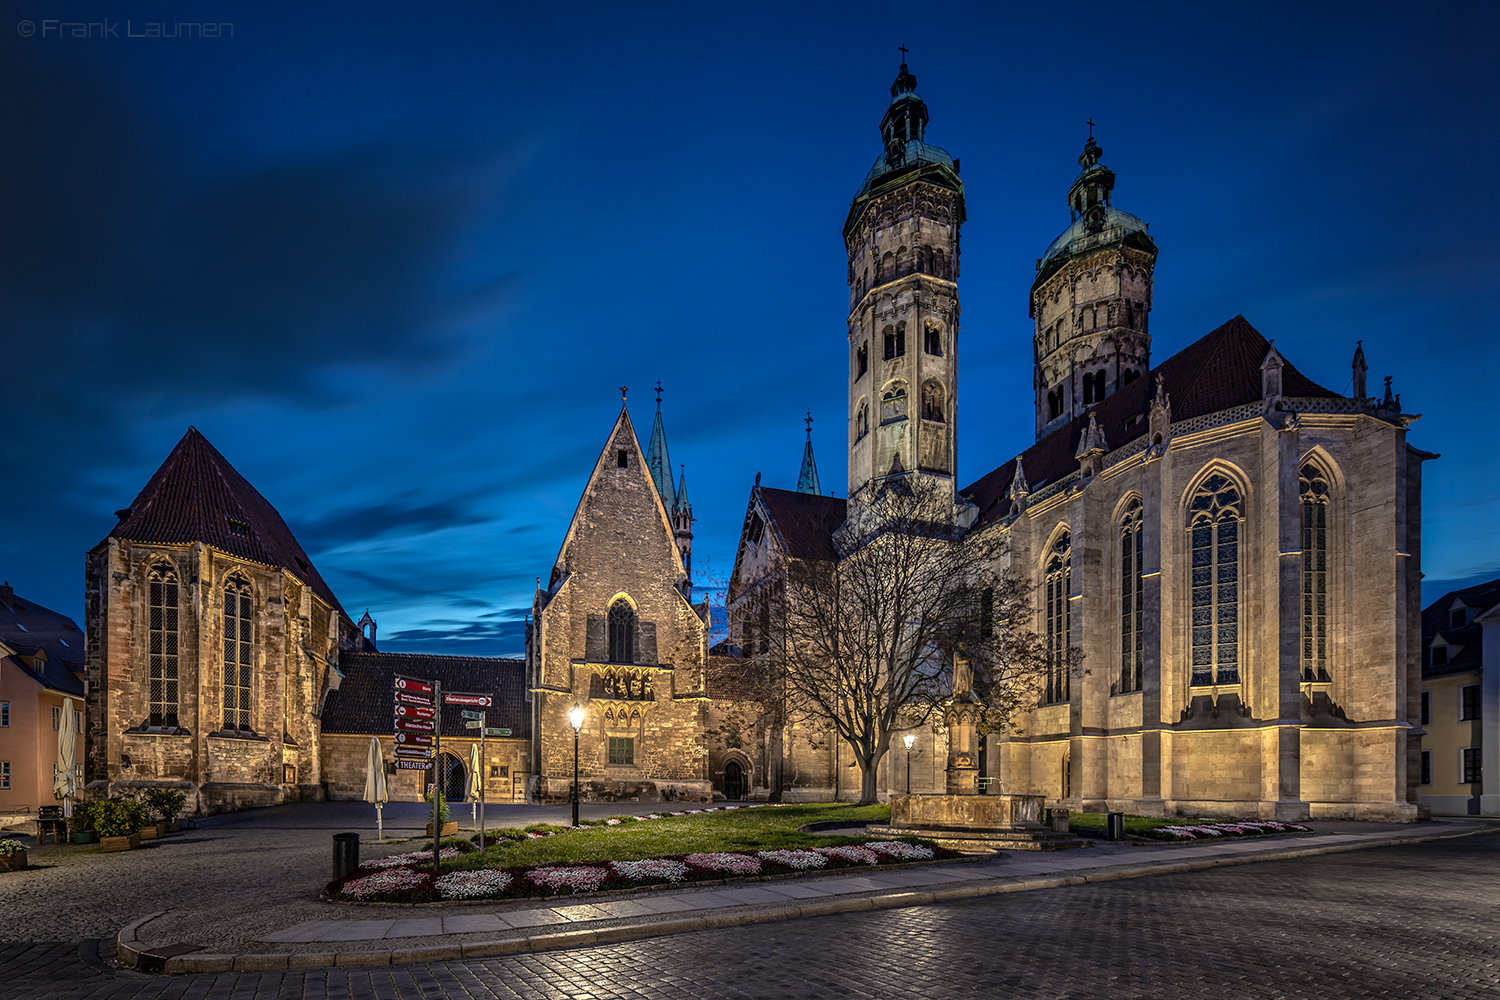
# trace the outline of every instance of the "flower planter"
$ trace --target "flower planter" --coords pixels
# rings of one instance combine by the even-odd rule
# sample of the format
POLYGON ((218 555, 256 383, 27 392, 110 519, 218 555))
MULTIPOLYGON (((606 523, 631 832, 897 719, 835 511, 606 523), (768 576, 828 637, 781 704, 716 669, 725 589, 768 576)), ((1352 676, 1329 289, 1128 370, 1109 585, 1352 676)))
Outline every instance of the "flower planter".
POLYGON ((102 850, 106 852, 131 850, 139 848, 141 839, 140 833, 134 833, 128 836, 114 837, 101 837, 102 850))
POLYGON ((8 855, 0 855, 0 871, 17 871, 25 869, 28 865, 27 850, 22 850, 8 855))
POLYGON ((87 830, 75 831, 71 834, 71 839, 74 844, 86 844, 93 843, 96 839, 93 831, 87 830))
POLYGON ((160 835, 158 826, 148 826, 142 828, 139 832, 139 838, 143 840, 151 840, 158 839, 160 835))
MULTIPOLYGON (((450 821, 443 824, 441 831, 441 836, 449 836, 457 834, 458 830, 458 825, 457 821, 450 821)), ((426 836, 430 837, 433 836, 433 826, 430 822, 426 827, 426 836)))
POLYGON ((163 833, 170 834, 180 832, 182 823, 178 820, 172 820, 158 825, 158 829, 163 833))

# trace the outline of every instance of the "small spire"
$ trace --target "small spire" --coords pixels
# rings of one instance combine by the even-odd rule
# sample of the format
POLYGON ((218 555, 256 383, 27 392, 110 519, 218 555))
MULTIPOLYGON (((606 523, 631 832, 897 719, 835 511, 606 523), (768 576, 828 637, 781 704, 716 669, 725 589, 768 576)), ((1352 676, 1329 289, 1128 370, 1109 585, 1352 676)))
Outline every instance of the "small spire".
POLYGON ((801 493, 821 494, 821 490, 811 440, 811 427, 813 420, 809 410, 805 418, 807 438, 805 443, 798 483, 797 491, 801 493))
POLYGON ((687 492, 685 474, 685 464, 680 466, 681 471, 679 483, 676 493, 676 511, 691 511, 691 506, 687 492))
POLYGON ((1028 495, 1030 491, 1024 472, 1022 464, 1022 456, 1018 455, 1015 462, 1015 472, 1008 493, 1009 498, 1013 500, 1022 499, 1028 495))
POLYGON ((1353 398, 1363 400, 1367 398, 1367 375, 1368 367, 1362 347, 1362 340, 1358 340, 1352 364, 1353 398))
POLYGON ((670 460, 665 435, 664 424, 660 408, 662 387, 658 380, 657 387, 657 408, 647 450, 647 467, 664 505, 669 512, 675 508, 676 500, 672 482, 670 476, 670 460))

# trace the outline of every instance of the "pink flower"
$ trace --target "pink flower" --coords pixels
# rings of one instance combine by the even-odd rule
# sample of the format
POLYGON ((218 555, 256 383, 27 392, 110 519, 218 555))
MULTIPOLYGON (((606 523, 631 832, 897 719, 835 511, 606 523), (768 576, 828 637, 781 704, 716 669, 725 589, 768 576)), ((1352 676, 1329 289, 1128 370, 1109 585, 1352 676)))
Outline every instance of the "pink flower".
POLYGON ((721 852, 717 853, 700 853, 687 856, 685 860, 689 866, 706 870, 741 875, 757 874, 761 869, 761 862, 754 857, 738 853, 721 852))
POLYGON ((609 876, 611 872, 607 868, 592 866, 536 868, 527 872, 525 877, 533 884, 541 888, 551 889, 556 892, 567 887, 575 892, 596 890, 609 876))

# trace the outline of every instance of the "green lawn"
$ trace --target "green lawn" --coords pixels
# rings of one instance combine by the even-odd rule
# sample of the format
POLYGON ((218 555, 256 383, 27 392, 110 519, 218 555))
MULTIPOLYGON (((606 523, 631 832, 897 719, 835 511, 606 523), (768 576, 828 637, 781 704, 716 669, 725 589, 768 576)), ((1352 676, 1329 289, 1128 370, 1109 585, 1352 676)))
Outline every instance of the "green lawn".
POLYGON ((551 837, 522 841, 503 841, 450 863, 457 868, 498 868, 522 865, 634 860, 702 852, 765 850, 827 846, 850 842, 852 838, 834 837, 799 832, 798 827, 813 822, 846 821, 853 823, 889 821, 889 805, 857 806, 842 804, 801 804, 745 809, 642 821, 627 819, 618 826, 597 825, 551 837))
MULTIPOLYGON (((1129 835, 1142 836, 1149 836, 1151 831, 1159 827, 1168 826, 1193 825, 1214 822, 1213 820, 1151 817, 1131 815, 1124 816, 1125 833, 1129 835)), ((1072 831, 1100 837, 1105 835, 1107 828, 1106 813, 1072 813, 1069 817, 1069 826, 1072 831)))

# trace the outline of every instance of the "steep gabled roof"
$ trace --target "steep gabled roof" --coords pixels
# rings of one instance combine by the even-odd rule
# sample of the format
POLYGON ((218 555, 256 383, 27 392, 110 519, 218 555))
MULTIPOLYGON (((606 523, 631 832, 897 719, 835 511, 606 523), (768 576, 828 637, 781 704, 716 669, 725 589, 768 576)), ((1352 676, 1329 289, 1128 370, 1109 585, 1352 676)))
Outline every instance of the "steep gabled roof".
POLYGON ((83 696, 83 685, 75 673, 82 673, 84 656, 84 635, 71 619, 15 594, 7 582, 0 590, 0 641, 18 653, 30 656, 38 649, 45 651, 44 666, 37 671, 16 660, 17 665, 46 687, 83 696))
MULTIPOLYGON (((344 675, 338 690, 329 693, 322 715, 323 733, 383 735, 393 732, 393 681, 395 675, 439 680, 445 692, 490 694, 494 700, 485 720, 490 727, 511 729, 513 738, 530 738, 530 714, 525 706, 524 661, 518 659, 345 651, 340 657, 339 668, 344 675)), ((475 731, 466 729, 458 707, 444 707, 442 733, 443 737, 472 737, 475 731)))
MULTIPOLYGON (((1262 363, 1270 347, 1270 343, 1241 316, 1236 316, 1067 424, 1059 427, 1022 453, 1024 471, 1033 491, 1077 470, 1077 447, 1092 413, 1110 446, 1118 448, 1145 434, 1149 428, 1148 415, 1158 373, 1171 400, 1171 421, 1176 422, 1262 399, 1262 363), (1125 424, 1132 417, 1140 417, 1130 427, 1125 424)), ((980 524, 1009 514, 1010 504, 1006 494, 1016 470, 1012 459, 959 492, 981 510, 980 524)), ((1318 385, 1285 360, 1282 370, 1284 396, 1339 398, 1339 394, 1318 385)))
POLYGON ((834 561, 838 557, 832 541, 832 534, 845 522, 847 503, 846 499, 765 487, 759 487, 763 507, 769 516, 769 525, 777 534, 782 543, 783 552, 790 558, 811 561, 834 561))
POLYGON ((1474 619, 1500 602, 1500 578, 1488 582, 1446 593, 1424 609, 1422 616, 1423 677, 1437 676, 1480 670, 1482 665, 1482 624, 1474 619), (1434 638, 1440 634, 1449 645, 1463 647, 1445 664, 1433 667, 1428 654, 1434 638), (1455 629, 1451 627, 1451 612, 1456 600, 1473 611, 1465 625, 1455 629))
POLYGON ((337 612, 344 610, 275 508, 229 464, 195 427, 190 428, 142 490, 108 536, 137 542, 180 543, 200 542, 233 555, 264 564, 282 567, 304 582, 337 612))

